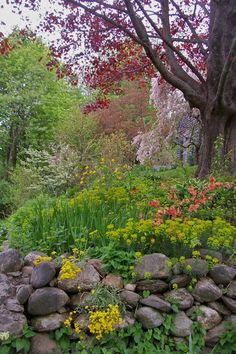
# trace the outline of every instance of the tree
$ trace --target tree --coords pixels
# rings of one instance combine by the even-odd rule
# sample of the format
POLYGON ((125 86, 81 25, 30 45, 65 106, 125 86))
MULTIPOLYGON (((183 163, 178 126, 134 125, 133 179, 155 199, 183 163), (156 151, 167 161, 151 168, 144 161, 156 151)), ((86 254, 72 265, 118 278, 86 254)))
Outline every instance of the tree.
POLYGON ((37 38, 27 37, 26 34, 14 33, 7 39, 8 49, 4 54, 0 56, 0 122, 1 152, 2 158, 5 162, 8 169, 14 167, 17 162, 19 153, 30 146, 39 149, 47 145, 53 139, 53 135, 56 124, 64 115, 68 114, 74 107, 75 100, 70 89, 63 80, 59 81, 57 75, 58 67, 52 66, 48 66, 52 58, 49 51, 37 38))
MULTIPOLYGON (((198 175, 203 176, 210 172, 214 151, 214 142, 220 134, 224 137, 223 155, 232 150, 232 167, 236 170, 236 103, 235 99, 236 89, 236 0, 89 0, 61 0, 61 4, 67 8, 65 12, 50 13, 45 21, 45 27, 54 30, 56 26, 61 26, 64 43, 58 47, 59 51, 69 50, 71 46, 84 44, 86 57, 90 56, 93 66, 91 71, 91 61, 85 73, 85 77, 91 86, 101 86, 105 93, 107 87, 125 73, 129 76, 134 76, 141 71, 148 75, 156 71, 160 74, 162 78, 174 87, 182 91, 190 106, 200 109, 203 138, 201 148, 198 175), (78 34, 73 36, 72 31, 78 34)), ((38 0, 28 0, 27 5, 35 8, 38 0)), ((77 61, 79 56, 74 56, 77 61)), ((16 0, 11 1, 17 4, 16 0)))

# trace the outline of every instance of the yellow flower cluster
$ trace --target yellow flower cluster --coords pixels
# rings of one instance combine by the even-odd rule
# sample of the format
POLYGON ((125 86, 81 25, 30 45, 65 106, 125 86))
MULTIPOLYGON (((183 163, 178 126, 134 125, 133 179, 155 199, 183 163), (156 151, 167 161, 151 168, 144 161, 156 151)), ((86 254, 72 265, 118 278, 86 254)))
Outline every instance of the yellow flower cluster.
POLYGON ((36 260, 33 261, 34 265, 37 265, 42 262, 47 261, 51 261, 52 259, 52 257, 44 256, 38 256, 36 260))
POLYGON ((114 331, 114 326, 118 324, 121 324, 122 320, 119 310, 118 305, 115 305, 109 304, 106 311, 89 311, 89 320, 90 322, 88 326, 90 333, 94 334, 97 340, 100 340, 104 335, 114 331))
POLYGON ((60 270, 59 276, 59 280, 61 280, 61 281, 66 279, 70 279, 76 277, 76 275, 82 270, 75 264, 73 259, 65 259, 65 257, 62 261, 62 266, 60 270))

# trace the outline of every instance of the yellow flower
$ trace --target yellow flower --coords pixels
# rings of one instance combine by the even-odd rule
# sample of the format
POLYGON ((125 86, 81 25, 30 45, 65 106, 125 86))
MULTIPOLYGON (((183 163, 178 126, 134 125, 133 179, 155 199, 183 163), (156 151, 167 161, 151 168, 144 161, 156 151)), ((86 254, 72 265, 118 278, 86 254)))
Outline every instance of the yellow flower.
POLYGON ((142 253, 140 252, 135 252, 135 257, 137 258, 141 258, 142 257, 142 253))
POLYGON ((95 293, 95 289, 92 289, 91 292, 92 295, 96 294, 95 293))
POLYGON ((178 284, 177 283, 174 283, 173 282, 172 287, 174 290, 178 289, 178 284))
POLYGON ((144 275, 145 280, 146 279, 150 279, 151 277, 151 273, 149 272, 145 272, 144 275))

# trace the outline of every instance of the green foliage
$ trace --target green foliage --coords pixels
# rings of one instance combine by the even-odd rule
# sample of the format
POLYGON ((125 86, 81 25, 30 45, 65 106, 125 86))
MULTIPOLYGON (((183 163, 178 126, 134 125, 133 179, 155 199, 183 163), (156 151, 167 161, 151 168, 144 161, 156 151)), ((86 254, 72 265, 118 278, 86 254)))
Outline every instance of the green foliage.
POLYGON ((75 102, 75 96, 70 88, 66 85, 64 81, 58 81, 56 73, 57 68, 48 71, 47 65, 50 60, 50 54, 48 49, 44 47, 39 40, 26 40, 22 42, 18 37, 9 37, 10 42, 14 48, 8 54, 0 56, 0 64, 1 68, 0 79, 0 85, 1 89, 0 98, 1 128, 0 132, 2 145, 2 154, 9 164, 14 166, 17 160, 18 155, 22 152, 22 148, 34 147, 38 149, 43 146, 47 145, 52 139, 55 124, 65 115, 70 113, 75 102))
POLYGON ((59 144, 57 145, 51 145, 50 149, 40 151, 30 148, 25 152, 26 156, 25 160, 18 165, 13 172, 11 178, 12 185, 11 190, 11 198, 12 204, 16 207, 18 207, 25 203, 26 201, 43 193, 51 195, 58 195, 64 192, 78 180, 78 174, 80 170, 78 157, 76 152, 71 149, 68 145, 59 144))
POLYGON ((131 164, 134 162, 135 158, 135 152, 134 148, 129 141, 125 133, 121 131, 117 131, 116 133, 111 133, 113 134, 103 136, 100 141, 101 147, 101 155, 105 157, 105 161, 108 165, 113 158, 117 163, 121 165, 124 164, 131 164))
POLYGON ((3 340, 1 344, 1 348, 0 350, 1 354, 9 354, 16 353, 25 354, 29 353, 30 347, 30 342, 31 338, 35 335, 35 333, 30 327, 26 326, 25 325, 22 335, 19 337, 15 337, 9 336, 8 339, 3 340))
POLYGON ((229 169, 231 157, 231 152, 227 152, 229 153, 226 155, 224 155, 224 137, 221 135, 219 135, 216 139, 214 143, 214 156, 213 158, 211 172, 216 176, 222 175, 226 174, 229 169))
POLYGON ((232 354, 236 352, 236 328, 234 324, 230 323, 228 323, 226 327, 226 331, 221 335, 218 342, 213 349, 211 353, 212 354, 219 354, 217 353, 224 354, 232 354))
POLYGON ((97 122, 90 116, 84 116, 78 109, 75 113, 69 116, 65 115, 56 128, 56 139, 62 144, 69 145, 73 151, 77 154, 78 163, 83 166, 94 164, 96 159, 100 156, 100 144, 98 139, 97 126, 97 122))

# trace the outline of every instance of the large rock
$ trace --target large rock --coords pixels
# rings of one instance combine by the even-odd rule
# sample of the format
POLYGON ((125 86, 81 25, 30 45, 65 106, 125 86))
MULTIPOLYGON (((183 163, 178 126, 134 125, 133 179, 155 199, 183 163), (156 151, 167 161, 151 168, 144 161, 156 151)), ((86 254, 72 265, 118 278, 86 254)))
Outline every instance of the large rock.
POLYGON ((208 331, 207 331, 206 335, 205 340, 206 345, 212 347, 216 345, 214 344, 217 344, 221 335, 226 332, 227 328, 227 321, 224 321, 222 322, 213 328, 208 331))
POLYGON ((222 296, 222 299, 227 308, 233 313, 235 314, 236 312, 236 300, 231 298, 227 296, 222 296))
POLYGON ((178 289, 165 293, 165 299, 166 299, 171 302, 173 302, 177 305, 180 310, 184 310, 189 308, 193 305, 194 299, 193 297, 186 289, 182 288, 183 289, 178 289))
POLYGON ((103 284, 114 288, 121 289, 122 289, 124 285, 122 277, 117 275, 112 274, 108 274, 102 281, 103 284))
POLYGON ((168 265, 168 262, 171 260, 163 254, 159 253, 153 253, 155 254, 146 255, 141 258, 138 262, 138 263, 135 267, 136 279, 139 280, 143 280, 147 278, 148 277, 151 279, 166 279, 170 277, 171 273, 171 266, 168 265))
POLYGON ((45 316, 41 316, 35 317, 31 319, 31 324, 34 330, 38 331, 39 332, 46 332, 53 331, 61 327, 66 319, 67 318, 67 314, 64 314, 55 313, 45 316))
POLYGON ((49 284, 50 282, 54 277, 56 273, 55 267, 53 263, 46 261, 40 263, 34 267, 31 277, 31 283, 34 288, 40 288, 45 286, 49 284))
POLYGON ((39 333, 32 337, 31 341, 30 354, 61 354, 61 352, 57 345, 56 341, 53 340, 49 338, 48 334, 43 334, 39 333))
POLYGON ((220 323, 222 319, 218 312, 211 308, 203 305, 199 306, 199 308, 200 312, 202 313, 198 316, 197 317, 198 322, 202 325, 204 329, 208 330, 214 327, 220 323))
POLYGON ((31 251, 31 252, 27 254, 24 258, 24 265, 27 266, 34 266, 34 261, 38 259, 38 256, 45 257, 46 257, 48 256, 44 253, 36 251, 31 251))
POLYGON ((24 307, 20 304, 16 298, 10 298, 12 299, 7 299, 4 304, 7 310, 8 310, 12 312, 21 312, 23 313, 24 311, 24 307))
POLYGON ((51 287, 44 287, 46 288, 41 288, 36 290, 30 297, 28 303, 28 310, 29 314, 34 315, 45 315, 50 314, 55 312, 65 305, 69 300, 68 296, 63 290, 51 287))
POLYGON ((165 281, 161 280, 141 280, 136 283, 136 291, 148 291, 151 293, 161 293, 165 292, 168 288, 168 284, 165 281))
POLYGON ((14 289, 11 284, 6 275, 0 273, 0 305, 4 303, 4 302, 7 298, 12 296, 14 293, 14 289))
POLYGON ((179 288, 183 288, 187 286, 188 286, 191 281, 191 279, 188 275, 184 274, 180 274, 182 275, 177 275, 173 277, 169 283, 169 284, 171 288, 176 284, 178 287, 179 288))
POLYGON ((21 335, 24 327, 27 323, 27 319, 26 318, 22 313, 9 311, 4 305, 0 305, 0 333, 3 332, 8 332, 11 334, 9 335, 17 336, 21 335))
POLYGON ((124 316, 122 318, 122 322, 119 324, 115 324, 114 327, 115 330, 119 330, 124 329, 130 326, 133 326, 135 323, 135 319, 133 313, 129 312, 126 312, 124 316))
POLYGON ((181 311, 174 315, 173 323, 174 327, 172 330, 172 334, 177 337, 185 337, 190 335, 191 331, 192 324, 193 322, 186 316, 185 312, 181 311))
POLYGON ((210 302, 209 301, 208 306, 215 310, 219 313, 225 316, 227 316, 231 314, 230 310, 222 303, 218 301, 213 301, 215 302, 210 302))
POLYGON ((152 308, 148 307, 142 307, 137 310, 136 315, 137 320, 141 322, 142 326, 146 329, 150 329, 158 327, 163 323, 164 319, 160 312, 152 308))
POLYGON ((141 296, 134 292, 126 290, 124 290, 120 293, 120 297, 123 302, 131 307, 135 308, 138 304, 138 303, 141 298, 141 296))
POLYGON ((141 304, 151 307, 164 312, 170 312, 171 308, 171 307, 170 303, 162 299, 155 295, 151 295, 141 300, 140 301, 141 304))
POLYGON ((202 259, 198 259, 188 258, 190 259, 186 259, 183 269, 184 273, 189 273, 194 276, 201 277, 205 277, 207 274, 209 269, 207 261, 202 259), (191 267, 191 269, 189 272, 189 267, 191 267))
POLYGON ((25 304, 28 300, 33 291, 33 289, 32 285, 22 285, 17 288, 16 297, 19 303, 21 304, 25 304))
POLYGON ((225 286, 227 286, 234 278, 236 274, 236 269, 233 268, 223 264, 221 264, 216 266, 211 270, 209 274, 216 284, 221 284, 225 286))
POLYGON ((89 318, 89 314, 85 313, 83 313, 81 314, 75 318, 74 323, 78 324, 81 331, 86 331, 88 328, 89 322, 90 324, 89 318))
POLYGON ((71 278, 63 280, 58 279, 58 286, 59 288, 64 290, 69 293, 72 293, 80 291, 89 290, 93 289, 99 282, 100 280, 100 276, 99 274, 92 265, 91 265, 86 264, 77 275, 73 278, 71 278))
POLYGON ((192 293, 195 299, 200 302, 211 302, 217 300, 222 297, 222 293, 221 289, 219 289, 211 279, 204 278, 197 282, 197 283, 192 293))
POLYGON ((78 307, 86 307, 84 306, 89 305, 89 300, 91 296, 89 292, 83 292, 81 293, 75 294, 70 297, 70 306, 72 309, 76 309, 78 307))
POLYGON ((232 297, 230 298, 236 299, 236 281, 232 281, 227 288, 227 296, 232 297))
POLYGON ((221 263, 223 258, 222 253, 214 250, 208 249, 199 249, 200 255, 204 260, 206 257, 207 256, 211 256, 213 260, 213 258, 214 258, 218 259, 219 263, 221 263))
POLYGON ((20 271, 23 265, 23 261, 18 250, 13 249, 9 249, 9 250, 0 253, 0 272, 3 273, 15 272, 20 271))

